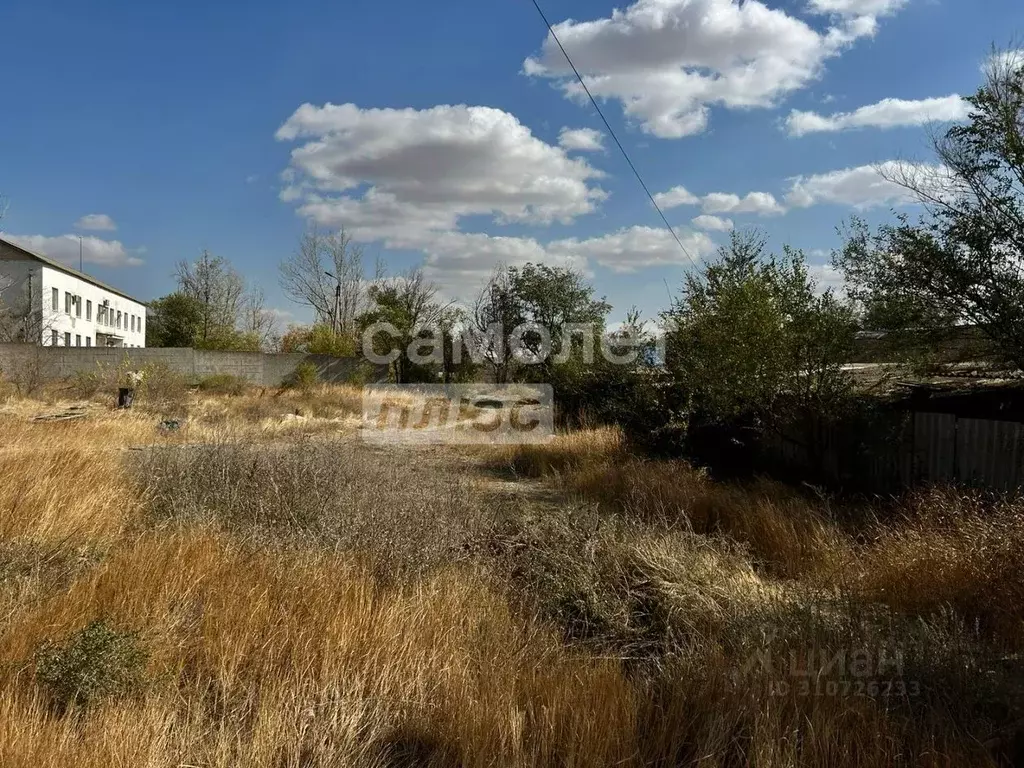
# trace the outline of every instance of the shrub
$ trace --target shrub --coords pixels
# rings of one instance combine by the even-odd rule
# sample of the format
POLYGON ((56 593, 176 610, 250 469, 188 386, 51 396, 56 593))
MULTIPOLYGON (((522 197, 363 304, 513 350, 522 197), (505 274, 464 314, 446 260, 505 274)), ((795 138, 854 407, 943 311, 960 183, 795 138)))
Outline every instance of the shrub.
POLYGON ((314 387, 319 381, 319 373, 315 364, 311 362, 303 362, 298 365, 295 370, 293 375, 294 379, 293 383, 295 387, 303 391, 308 391, 314 387))
POLYGON ((144 670, 148 657, 135 632, 119 632, 102 620, 94 620, 59 644, 47 641, 36 652, 36 679, 46 690, 55 706, 64 711, 76 707, 83 707, 102 698, 126 694, 137 691, 144 681, 144 670))
POLYGON ((379 378, 380 369, 365 361, 361 361, 355 365, 345 380, 345 383, 359 387, 363 387, 373 382, 379 378))
POLYGON ((164 364, 156 363, 148 365, 143 368, 144 378, 138 394, 141 401, 148 405, 171 410, 182 410, 187 400, 189 392, 189 383, 186 377, 178 371, 164 364))
POLYGON ((107 378, 102 370, 97 370, 93 371, 78 371, 73 374, 68 381, 68 386, 72 395, 78 399, 87 400, 99 394, 105 383, 107 378))
POLYGON ((224 373, 216 373, 199 380, 198 387, 200 391, 210 394, 214 394, 236 396, 243 394, 247 387, 249 382, 246 378, 224 373))
POLYGON ((34 395, 41 390, 50 377, 51 372, 46 355, 46 351, 39 347, 33 347, 28 355, 8 372, 9 379, 15 387, 17 394, 22 397, 28 397, 34 395))

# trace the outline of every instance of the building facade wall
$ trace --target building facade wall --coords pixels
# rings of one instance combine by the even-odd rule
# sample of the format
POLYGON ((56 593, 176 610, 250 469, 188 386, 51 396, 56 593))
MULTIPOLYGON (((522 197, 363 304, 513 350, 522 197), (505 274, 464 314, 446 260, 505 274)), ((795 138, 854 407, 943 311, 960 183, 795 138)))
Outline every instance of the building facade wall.
POLYGON ((45 346, 97 347, 108 345, 138 348, 145 347, 146 306, 87 280, 48 265, 0 242, 0 300, 4 309, 33 313, 31 321, 26 324, 37 341, 45 346))
POLYGON ((41 296, 43 317, 42 344, 48 346, 96 347, 111 346, 138 348, 145 347, 146 308, 143 304, 133 301, 74 276, 41 264, 41 296))

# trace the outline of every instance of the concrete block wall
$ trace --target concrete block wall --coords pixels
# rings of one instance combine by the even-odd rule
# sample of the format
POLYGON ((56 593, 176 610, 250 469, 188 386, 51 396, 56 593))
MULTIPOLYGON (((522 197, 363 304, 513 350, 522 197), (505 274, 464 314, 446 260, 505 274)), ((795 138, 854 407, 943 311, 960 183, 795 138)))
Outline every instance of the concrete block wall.
POLYGON ((70 377, 79 372, 85 373, 96 371, 98 367, 116 367, 124 363, 129 369, 139 369, 152 364, 163 364, 195 381, 214 374, 227 374, 243 378, 257 386, 279 386, 289 382, 300 364, 310 362, 316 366, 322 381, 341 383, 360 378, 374 383, 388 380, 385 366, 372 366, 355 359, 293 353, 272 354, 199 350, 187 348, 109 348, 43 347, 20 344, 0 344, 0 374, 8 378, 31 366, 38 368, 43 379, 56 380, 70 377))

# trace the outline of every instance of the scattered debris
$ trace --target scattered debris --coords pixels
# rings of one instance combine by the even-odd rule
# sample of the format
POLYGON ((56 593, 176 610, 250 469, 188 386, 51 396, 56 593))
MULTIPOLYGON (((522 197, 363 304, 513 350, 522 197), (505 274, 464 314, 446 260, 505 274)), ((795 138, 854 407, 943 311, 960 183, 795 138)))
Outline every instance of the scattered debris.
POLYGON ((69 407, 63 411, 50 414, 41 414, 32 418, 32 422, 45 422, 66 421, 83 419, 88 417, 87 406, 83 405, 74 405, 69 407))

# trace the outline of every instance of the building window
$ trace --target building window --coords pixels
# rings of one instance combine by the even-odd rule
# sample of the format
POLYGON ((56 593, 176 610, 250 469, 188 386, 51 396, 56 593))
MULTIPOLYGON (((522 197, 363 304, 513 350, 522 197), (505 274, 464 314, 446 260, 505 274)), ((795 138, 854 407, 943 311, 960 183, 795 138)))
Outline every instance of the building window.
POLYGON ((55 347, 59 344, 58 332, 54 329, 51 333, 51 345, 55 347))
POLYGON ((87 300, 86 303, 86 320, 91 322, 92 318, 92 300, 87 300))
POLYGON ((81 319, 82 315, 82 296, 76 296, 74 301, 76 310, 76 317, 81 319))
POLYGON ((97 322, 101 324, 106 324, 106 319, 107 307, 104 305, 100 305, 97 309, 97 322))
POLYGON ((52 304, 51 309, 55 312, 59 310, 59 292, 58 288, 52 288, 52 304))
POLYGON ((65 346, 70 347, 71 345, 71 333, 69 332, 65 332, 65 346))
POLYGON ((76 335, 75 339, 75 346, 79 348, 82 344, 81 343, 81 339, 82 339, 81 335, 76 335))
POLYGON ((85 340, 85 346, 87 347, 91 347, 92 345, 92 340, 91 336, 87 336, 85 340))
POLYGON ((64 299, 64 312, 69 315, 71 314, 72 298, 71 294, 65 290, 64 299))

